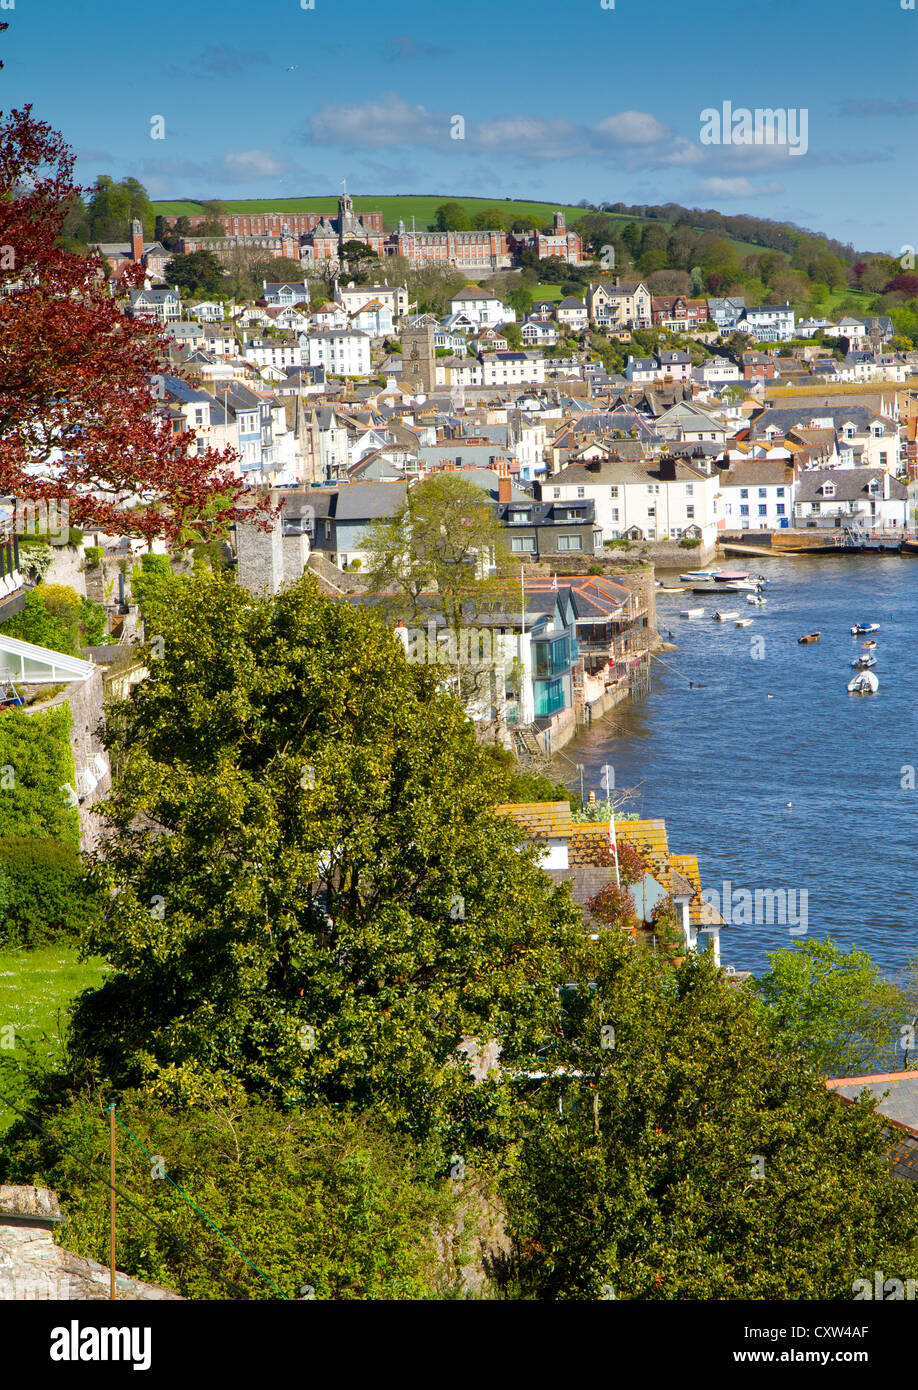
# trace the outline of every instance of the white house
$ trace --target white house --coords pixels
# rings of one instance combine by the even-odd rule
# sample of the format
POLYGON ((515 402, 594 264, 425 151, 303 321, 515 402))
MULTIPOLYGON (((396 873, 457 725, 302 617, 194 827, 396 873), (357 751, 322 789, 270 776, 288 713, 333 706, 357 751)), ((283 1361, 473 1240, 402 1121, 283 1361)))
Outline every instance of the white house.
POLYGON ((409 298, 407 287, 403 285, 390 286, 386 283, 373 285, 356 285, 352 283, 345 286, 338 284, 335 290, 335 299, 348 315, 353 315, 370 301, 377 300, 388 308, 394 322, 408 314, 409 298))
POLYGON ((692 366, 691 359, 688 353, 681 351, 661 351, 658 356, 659 370, 664 378, 671 378, 678 381, 684 381, 690 378, 692 366))
POLYGON ((559 335, 557 325, 550 320, 531 318, 524 321, 521 327, 521 338, 526 347, 550 346, 557 343, 559 335))
POLYGON ((515 311, 501 301, 478 286, 471 285, 456 293, 450 300, 451 313, 462 313, 477 327, 497 326, 503 323, 516 321, 515 311))
POLYGON ((574 296, 567 296, 558 303, 556 313, 558 323, 566 326, 573 331, 581 331, 587 328, 589 319, 588 311, 585 304, 574 296))
POLYGON ((789 527, 792 523, 795 492, 793 469, 780 460, 755 459, 737 463, 720 474, 721 510, 728 529, 775 530, 789 527))
POLYGON ((372 338, 382 338, 392 336, 394 332, 393 315, 388 305, 376 298, 369 298, 362 306, 351 313, 350 320, 351 329, 366 333, 372 338))
POLYGON ((346 329, 348 325, 348 318, 346 310, 340 305, 327 302, 313 312, 312 317, 312 326, 319 331, 327 331, 335 329, 346 329))
POLYGON ((870 529, 881 528, 905 528, 908 517, 908 489, 906 484, 892 477, 885 470, 870 468, 849 468, 835 470, 813 469, 802 473, 798 479, 794 512, 796 525, 803 526, 822 523, 832 527, 847 522, 870 529))
POLYGON ((310 294, 308 285, 304 282, 268 282, 263 280, 263 297, 269 307, 280 307, 291 306, 301 303, 309 304, 310 294))
POLYGON ((602 529, 604 541, 630 536, 645 540, 680 539, 684 536, 700 536, 706 545, 714 544, 720 515, 718 502, 719 480, 716 475, 708 475, 680 460, 665 458, 650 464, 609 462, 596 457, 585 462, 574 462, 536 485, 541 500, 550 501, 594 500, 596 525, 602 529))
POLYGON ((629 355, 625 369, 623 374, 629 382, 638 383, 650 383, 658 380, 659 365, 656 357, 644 358, 636 358, 629 355))
POLYGON ((695 368, 692 374, 696 380, 704 384, 714 386, 741 381, 742 377, 739 367, 729 359, 718 356, 707 360, 699 367, 695 368))
POLYGON ((348 376, 368 376, 371 370, 370 339, 365 332, 345 330, 311 331, 305 342, 307 358, 303 365, 314 366, 319 365, 324 366, 327 375, 348 376))
POLYGON ((482 355, 482 385, 487 386, 515 385, 534 382, 541 383, 545 381, 545 359, 538 354, 508 351, 490 353, 482 355))
POLYGON ((298 367, 303 365, 303 349, 298 343, 280 340, 265 339, 247 341, 242 353, 246 360, 253 362, 260 367, 269 366, 282 371, 288 367, 298 367))
POLYGON ((739 331, 751 334, 758 340, 768 342, 790 340, 795 334, 795 314, 789 303, 782 306, 759 306, 747 307, 744 315, 737 326, 739 331))
POLYGON ((203 302, 188 306, 188 311, 191 316, 200 322, 222 322, 225 316, 223 304, 215 301, 203 302))

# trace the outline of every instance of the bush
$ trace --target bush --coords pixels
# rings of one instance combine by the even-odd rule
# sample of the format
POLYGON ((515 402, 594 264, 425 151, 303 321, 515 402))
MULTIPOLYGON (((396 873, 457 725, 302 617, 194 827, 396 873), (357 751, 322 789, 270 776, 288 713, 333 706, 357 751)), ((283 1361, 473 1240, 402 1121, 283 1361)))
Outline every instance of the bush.
POLYGON ((85 598, 68 586, 41 584, 26 596, 24 608, 4 625, 4 630, 12 637, 70 655, 78 655, 80 648, 87 645, 101 645, 106 639, 106 617, 104 607, 85 598))
POLYGON ((691 549, 698 548, 701 544, 701 537, 684 537, 680 539, 679 544, 680 548, 691 549))
POLYGON ((46 944, 59 938, 77 936, 97 915, 101 904, 96 894, 88 885, 79 852, 61 841, 18 836, 0 839, 0 940, 6 946, 34 947, 46 944))
POLYGON ((75 782, 74 760, 69 741, 72 715, 68 704, 32 716, 17 708, 6 709, 0 719, 0 837, 46 838, 64 842, 76 849, 79 844, 79 822, 76 808, 70 805, 62 788, 75 782))
POLYGON ((94 566, 102 562, 105 556, 105 547, 97 545, 91 546, 85 548, 85 557, 88 565, 94 566))

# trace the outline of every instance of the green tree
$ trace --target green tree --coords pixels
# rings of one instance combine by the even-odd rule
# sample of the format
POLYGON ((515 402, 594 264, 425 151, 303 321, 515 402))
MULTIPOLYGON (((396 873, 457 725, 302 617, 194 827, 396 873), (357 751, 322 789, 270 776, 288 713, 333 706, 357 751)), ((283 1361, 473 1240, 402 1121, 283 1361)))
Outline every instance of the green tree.
POLYGON ((769 1007, 775 1045, 790 1054, 802 1056, 827 1076, 865 1075, 872 1070, 889 1070, 897 1056, 901 1064, 904 1055, 898 1048, 901 1028, 909 1024, 918 1006, 918 997, 883 978, 868 954, 854 947, 847 953, 830 939, 795 942, 793 947, 769 954, 770 971, 756 982, 759 994, 769 1007))
MULTIPOLYGON (((188 1109, 167 1107, 138 1091, 125 1095, 117 1115, 150 1153, 161 1156, 168 1180, 157 1177, 148 1155, 116 1124, 119 1179, 166 1232, 124 1203, 118 1211, 118 1265, 136 1277, 163 1284, 191 1299, 225 1299, 234 1297, 220 1276, 252 1299, 421 1299, 448 1296, 450 1273, 439 1251, 450 1246, 459 1203, 451 1182, 432 1178, 403 1139, 394 1138, 380 1122, 319 1106, 288 1116, 235 1090, 221 1093, 212 1105, 188 1109), (176 1185, 226 1235, 231 1247, 176 1190, 176 1185), (177 1241, 181 1240, 212 1268, 206 1268, 177 1241)), ((68 1248, 80 1255, 107 1262, 109 1237, 105 1204, 99 1202, 99 1186, 78 1160, 97 1173, 108 1165, 108 1118, 98 1097, 77 1093, 53 1109, 38 1102, 51 1133, 61 1137, 70 1153, 21 1123, 0 1142, 2 1181, 33 1182, 36 1171, 59 1192, 68 1210, 68 1248)))
POLYGON ((435 230, 444 231, 461 231, 473 229, 471 220, 463 205, 456 201, 448 201, 437 208, 435 214, 435 230))
POLYGON ((518 833, 490 811, 503 782, 477 741, 458 702, 437 690, 437 671, 406 662, 404 648, 375 614, 324 597, 310 576, 272 598, 255 597, 223 577, 201 572, 166 582, 145 616, 160 640, 147 656, 148 676, 119 707, 107 738, 121 772, 106 811, 111 834, 97 871, 111 896, 105 918, 87 937, 87 950, 106 957, 115 968, 101 989, 80 997, 70 1034, 75 1083, 99 1077, 112 1086, 195 1103, 230 1079, 285 1108, 325 1100, 374 1108, 420 1137, 440 1138, 459 1128, 475 1088, 456 1051, 464 1036, 499 1040, 510 1059, 541 1045, 552 1025, 555 990, 578 936, 570 896, 544 879, 533 854, 517 852, 518 833))
POLYGON ((532 312, 533 296, 531 289, 524 285, 519 285, 506 295, 506 302, 513 308, 520 319, 524 318, 532 312))
POLYGON ((456 473, 441 473, 409 487, 403 504, 392 518, 371 524, 361 541, 361 548, 369 552, 367 581, 371 593, 396 594, 414 621, 422 617, 421 595, 435 592, 449 627, 455 631, 463 625, 465 605, 474 596, 479 603, 504 593, 502 580, 489 588, 484 579, 492 569, 500 575, 510 564, 505 532, 496 519, 488 493, 456 473))
POLYGON ((904 1278, 918 1274, 918 1213, 909 1184, 891 1180, 883 1122, 866 1101, 844 1106, 826 1092, 822 1077, 798 1057, 776 1056, 762 1006, 750 991, 729 986, 708 956, 692 957, 678 969, 609 933, 601 933, 592 974, 566 993, 565 1034, 539 1067, 557 1073, 535 1091, 505 1185, 508 1227, 516 1247, 516 1293, 542 1299, 851 1299, 853 1281, 878 1267, 904 1278))
POLYGON ((168 278, 170 283, 184 294, 193 296, 199 294, 211 295, 225 293, 227 283, 222 264, 214 252, 207 250, 200 250, 192 252, 174 255, 168 267, 168 278))

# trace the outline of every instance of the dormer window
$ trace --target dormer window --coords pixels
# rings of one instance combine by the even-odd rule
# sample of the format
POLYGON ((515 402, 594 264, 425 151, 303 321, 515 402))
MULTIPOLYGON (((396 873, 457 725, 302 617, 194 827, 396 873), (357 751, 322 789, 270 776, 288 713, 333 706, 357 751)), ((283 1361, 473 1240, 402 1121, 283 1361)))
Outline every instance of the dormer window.
POLYGON ((831 482, 825 482, 820 488, 820 494, 825 497, 834 497, 836 490, 835 484, 831 482))

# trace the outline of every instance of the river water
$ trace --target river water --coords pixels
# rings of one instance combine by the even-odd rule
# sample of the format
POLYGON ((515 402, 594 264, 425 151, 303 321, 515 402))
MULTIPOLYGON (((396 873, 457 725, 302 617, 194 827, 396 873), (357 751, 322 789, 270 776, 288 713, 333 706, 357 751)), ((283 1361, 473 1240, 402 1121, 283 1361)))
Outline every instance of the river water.
MULTIPOLYGON (((698 855, 703 888, 717 890, 738 921, 721 932, 722 963, 759 973, 768 969, 767 952, 804 938, 831 936, 840 946, 866 949, 885 974, 897 977, 918 948, 918 557, 834 557, 732 560, 726 566, 764 574, 770 581, 765 609, 746 605, 744 594, 722 597, 718 606, 754 620, 746 629, 712 621, 716 600, 688 593, 657 595, 659 627, 679 648, 655 661, 652 693, 645 699, 625 701, 566 747, 553 765, 554 776, 579 791, 581 763, 584 788, 601 795, 602 767, 611 764, 616 788, 637 788, 632 809, 645 818, 665 817, 671 851, 698 855), (845 690, 862 643, 848 629, 857 622, 880 622, 876 651, 879 693, 854 697, 845 690), (743 906, 743 889, 777 891, 752 915, 743 906), (798 646, 797 637, 818 629, 818 644, 798 646), (680 609, 703 606, 702 618, 679 618, 680 609), (782 899, 779 890, 794 890, 799 897, 782 899)), ((664 583, 679 583, 677 577, 659 574, 664 583)))

